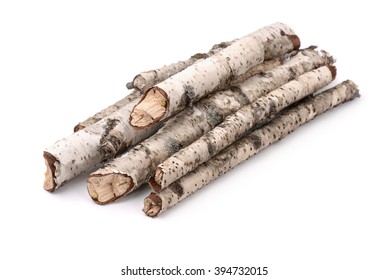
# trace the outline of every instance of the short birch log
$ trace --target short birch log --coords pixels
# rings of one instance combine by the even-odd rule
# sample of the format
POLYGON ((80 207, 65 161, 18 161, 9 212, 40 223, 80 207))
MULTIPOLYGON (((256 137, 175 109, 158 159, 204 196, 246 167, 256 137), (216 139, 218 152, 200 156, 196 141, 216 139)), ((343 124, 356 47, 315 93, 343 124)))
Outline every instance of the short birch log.
POLYGON ((156 170, 155 176, 150 179, 149 184, 154 190, 158 192, 194 169, 201 164, 205 162, 225 148, 242 137, 245 134, 259 124, 264 122, 287 107, 307 96, 326 86, 334 80, 336 75, 336 68, 333 66, 324 66, 320 68, 304 74, 246 106, 242 108, 235 113, 227 117, 225 121, 185 148, 182 149, 159 165, 156 170))
POLYGON ((303 74, 327 63, 334 61, 328 54, 322 55, 311 48, 298 53, 285 63, 261 75, 255 76, 244 82, 228 90, 216 92, 194 104, 191 108, 187 108, 176 116, 168 120, 162 128, 155 134, 121 156, 113 160, 89 176, 87 184, 89 194, 94 201, 100 204, 105 204, 116 200, 141 186, 154 172, 157 165, 161 163, 180 149, 190 144, 219 124, 229 115, 274 89, 303 74))
POLYGON ((201 165, 194 170, 170 185, 159 193, 152 193, 145 199, 143 211, 150 217, 154 217, 165 211, 198 190, 247 159, 261 151, 273 143, 283 138, 303 124, 309 121, 328 110, 340 104, 360 96, 356 85, 351 81, 348 80, 314 97, 308 97, 303 100, 301 104, 289 109, 268 124, 252 132, 225 149, 214 157, 201 165))
POLYGON ((277 23, 272 25, 265 27, 238 40, 229 46, 212 56, 187 68, 153 87, 147 91, 139 104, 135 106, 131 114, 130 122, 132 126, 139 128, 143 128, 174 115, 206 95, 229 84, 230 81, 246 72, 250 69, 264 61, 266 55, 270 58, 274 58, 272 50, 275 50, 275 54, 279 55, 280 50, 286 53, 300 47, 300 43, 298 38, 289 27, 284 24, 277 23), (267 44, 267 51, 265 51, 264 44, 280 37, 288 38, 289 43, 286 45, 280 45, 276 43, 267 44), (286 34, 291 36, 282 36, 286 34))
POLYGON ((44 189, 51 192, 55 191, 67 181, 102 162, 113 158, 131 146, 136 144, 149 136, 159 129, 162 124, 154 125, 145 130, 139 131, 135 131, 128 123, 129 112, 138 101, 140 97, 139 97, 117 111, 95 123, 88 126, 57 142, 45 150, 43 154, 47 169, 45 174, 44 189))

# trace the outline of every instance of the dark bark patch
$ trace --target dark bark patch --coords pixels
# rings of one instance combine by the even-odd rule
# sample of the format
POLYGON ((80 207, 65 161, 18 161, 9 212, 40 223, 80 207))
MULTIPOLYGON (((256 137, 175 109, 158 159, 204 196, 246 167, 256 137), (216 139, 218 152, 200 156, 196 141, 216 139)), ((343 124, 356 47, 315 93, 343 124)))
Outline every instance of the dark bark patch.
POLYGON ((116 136, 111 134, 112 132, 119 123, 120 121, 116 119, 110 119, 110 118, 106 120, 103 133, 100 139, 100 143, 99 152, 103 155, 103 159, 105 160, 113 158, 119 151, 119 150, 123 149, 122 145, 122 141, 116 136))
POLYGON ((276 115, 277 113, 277 107, 275 101, 271 99, 269 99, 269 113, 268 115, 270 118, 276 115))
POLYGON ((168 186, 170 187, 167 187, 179 197, 180 197, 184 194, 182 186, 177 182, 175 182, 168 186))
POLYGON ((256 150, 258 150, 260 148, 262 141, 261 143, 261 138, 258 136, 254 134, 251 134, 247 136, 247 138, 253 145, 256 150))
POLYGON ((220 42, 222 43, 217 44, 212 47, 212 49, 221 48, 225 48, 229 46, 229 43, 225 42, 220 42))
POLYGON ((206 138, 205 140, 207 144, 208 153, 212 156, 213 156, 215 151, 214 150, 213 146, 210 140, 211 139, 206 138))
POLYGON ((238 98, 239 103, 245 106, 246 104, 247 106, 250 102, 250 101, 246 95, 241 89, 241 88, 237 86, 233 86, 229 88, 231 89, 230 90, 235 93, 238 98))
POLYGON ((169 154, 171 155, 177 152, 181 149, 183 148, 182 144, 176 140, 170 137, 165 140, 165 146, 167 149, 169 154))
POLYGON ((149 149, 150 148, 145 147, 147 146, 142 145, 142 150, 147 154, 145 155, 150 156, 151 152, 149 149))
POLYGON ((217 107, 211 105, 209 106, 205 106, 205 110, 207 121, 211 126, 212 127, 214 127, 221 123, 223 120, 224 119, 223 116, 220 112, 217 107))
POLYGON ((184 90, 185 90, 183 95, 181 99, 181 104, 185 105, 185 107, 191 107, 196 100, 195 99, 196 96, 195 95, 194 89, 192 86, 188 85, 184 85, 184 90))
POLYGON ((192 58, 197 60, 201 59, 204 59, 208 57, 208 55, 204 53, 198 53, 194 55, 193 54, 192 58))

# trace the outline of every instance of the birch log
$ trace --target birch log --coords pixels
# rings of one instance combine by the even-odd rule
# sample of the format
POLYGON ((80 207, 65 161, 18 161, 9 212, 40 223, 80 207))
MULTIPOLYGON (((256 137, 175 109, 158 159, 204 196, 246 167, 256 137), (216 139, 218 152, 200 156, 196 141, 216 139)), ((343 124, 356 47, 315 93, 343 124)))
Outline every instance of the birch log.
POLYGON ((268 124, 254 131, 225 149, 217 155, 170 185, 159 193, 152 193, 145 199, 143 211, 150 217, 154 217, 165 211, 198 190, 247 159, 261 151, 273 143, 281 139, 300 126, 316 117, 318 115, 340 104, 360 96, 357 87, 353 82, 348 80, 314 97, 307 97, 300 105, 288 110, 268 124))
MULTIPOLYGON (((117 111, 126 105, 135 100, 139 101, 142 94, 139 90, 133 90, 132 92, 122 99, 104 109, 92 116, 81 122, 74 127, 74 133, 88 126, 97 122, 113 113, 117 111)), ((264 63, 260 64, 249 70, 245 73, 232 81, 231 86, 238 84, 259 73, 262 73, 270 70, 282 64, 282 58, 276 58, 264 61, 264 63)), ((216 46, 229 44, 228 43, 221 43, 216 46)), ((152 83, 154 80, 147 80, 147 83, 152 83)), ((286 55, 294 55, 292 52, 286 55)), ((162 79, 162 74, 158 76, 162 79)))
MULTIPOLYGON (((213 55, 233 43, 235 41, 228 41, 226 42, 222 42, 213 46, 211 50, 207 53, 197 53, 187 60, 175 63, 153 70, 142 72, 140 74, 136 75, 132 82, 126 84, 127 88, 130 89, 136 88, 132 92, 122 99, 76 125, 74 128, 74 133, 108 116, 134 100, 139 98, 144 92, 147 89, 181 71, 191 65, 213 55)), ((241 82, 254 74, 250 73, 258 73, 257 69, 254 68, 246 74, 240 77, 241 82)), ((271 64, 278 65, 280 59, 275 59, 266 63, 268 64, 265 66, 270 68, 271 64)))
POLYGON ((139 128, 147 127, 154 123, 167 118, 177 113, 211 92, 216 90, 228 84, 231 80, 264 61, 266 55, 270 58, 277 56, 281 50, 285 53, 297 48, 298 49, 300 45, 298 38, 290 28, 284 24, 277 23, 272 25, 265 27, 238 40, 229 46, 212 56, 187 68, 153 87, 147 91, 139 104, 135 106, 131 114, 130 122, 132 126, 139 128), (288 45, 280 45, 276 43, 267 44, 267 50, 265 52, 264 43, 281 37, 289 38, 288 45), (275 56, 273 56, 273 50, 275 50, 275 56), (282 36, 286 34, 290 36, 282 36))
POLYGON ((143 94, 139 91, 135 90, 129 94, 125 97, 115 103, 104 109, 92 116, 81 122, 74 127, 74 132, 76 132, 84 128, 97 122, 115 112, 122 108, 126 105, 134 101, 139 102, 140 98, 143 94))
POLYGON ((185 148, 182 149, 158 166, 155 173, 155 176, 150 179, 149 184, 154 190, 158 192, 194 169, 240 138, 254 127, 275 115, 285 108, 324 87, 330 83, 336 77, 336 68, 333 66, 324 66, 320 68, 304 74, 292 81, 291 81, 239 110, 235 113, 227 117, 225 121, 185 148))
POLYGON ((223 49, 231 45, 235 41, 230 41, 226 42, 222 42, 218 44, 214 45, 208 53, 198 53, 192 56, 188 59, 167 65, 160 68, 148 71, 142 72, 135 76, 132 82, 127 83, 127 88, 130 89, 134 88, 142 92, 176 74, 180 72, 193 64, 211 56, 223 49))
POLYGON ((139 187, 153 174, 157 165, 161 163, 180 149, 188 145, 219 124, 228 116, 256 99, 306 72, 333 61, 328 55, 322 55, 311 48, 300 52, 284 64, 259 76, 255 76, 244 82, 228 90, 216 92, 194 104, 191 108, 187 108, 176 116, 168 120, 162 128, 155 134, 121 156, 108 163, 103 167, 90 175, 87 183, 89 195, 98 203, 104 204, 114 201, 139 187))
POLYGON ((162 124, 156 124, 145 130, 140 131, 136 131, 129 125, 128 121, 129 113, 133 106, 139 102, 140 97, 137 98, 117 111, 95 123, 90 125, 59 141, 45 150, 43 154, 47 169, 45 174, 44 189, 51 192, 55 191, 67 181, 102 162, 113 158, 133 145, 146 138, 152 134, 160 128, 162 124))

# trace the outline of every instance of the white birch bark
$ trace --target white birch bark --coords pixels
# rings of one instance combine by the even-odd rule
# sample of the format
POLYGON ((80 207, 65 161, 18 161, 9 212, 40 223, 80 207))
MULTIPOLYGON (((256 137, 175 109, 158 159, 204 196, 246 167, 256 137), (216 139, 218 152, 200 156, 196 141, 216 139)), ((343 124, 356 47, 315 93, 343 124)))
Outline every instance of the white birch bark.
POLYGON ((86 127, 95 123, 108 116, 122 108, 126 105, 136 100, 137 102, 139 101, 141 96, 142 96, 142 93, 136 90, 134 90, 129 94, 125 97, 115 103, 104 109, 100 111, 94 115, 81 122, 74 127, 74 132, 76 132, 86 127))
POLYGON ((236 77, 244 73, 255 66, 263 62, 265 58, 265 54, 274 57, 271 46, 277 46, 277 43, 268 44, 269 48, 266 52, 264 48, 264 43, 281 37, 289 38, 289 42, 286 46, 280 47, 274 47, 278 55, 281 48, 286 53, 296 48, 299 48, 299 41, 297 36, 283 36, 285 34, 292 35, 295 33, 285 24, 277 23, 272 25, 265 27, 238 40, 226 48, 212 56, 187 68, 153 87, 147 91, 139 104, 135 106, 131 115, 130 124, 135 127, 143 128, 174 115, 208 94, 227 84, 236 77))
POLYGON ((247 159, 261 151, 273 143, 281 139, 296 129, 303 124, 311 120, 320 114, 340 104, 360 96, 356 85, 351 81, 345 81, 335 87, 313 97, 308 97, 298 105, 286 111, 268 124, 254 131, 231 145, 212 158, 170 185, 158 193, 152 193, 145 199, 143 211, 150 217, 154 217, 165 211, 198 190, 247 159))
POLYGON ((153 86, 180 72, 190 66, 197 62, 201 61, 211 56, 232 44, 236 40, 232 41, 224 42, 214 45, 208 53, 198 53, 190 57, 189 59, 170 64, 157 69, 146 71, 140 73, 134 77, 132 82, 127 83, 127 88, 130 89, 134 88, 142 92, 144 92, 153 86))
POLYGON ((311 48, 300 52, 284 64, 273 69, 261 75, 255 76, 244 82, 228 90, 216 92, 194 104, 191 108, 187 108, 176 116, 168 120, 162 128, 155 134, 121 156, 113 160, 100 169, 90 175, 87 183, 89 194, 97 203, 104 204, 114 201, 141 186, 155 170, 156 166, 179 150, 188 145, 219 124, 229 115, 263 95, 295 78, 332 60, 327 55, 323 56, 311 48))
POLYGON ((304 74, 246 106, 242 108, 235 113, 227 117, 225 121, 185 148, 182 149, 159 165, 156 170, 155 175, 150 185, 155 191, 159 191, 169 185, 194 169, 240 138, 256 126, 267 121, 270 117, 275 115, 285 108, 331 83, 336 74, 336 70, 334 66, 323 66, 323 67, 304 74))
POLYGON ((139 131, 135 131, 128 123, 129 112, 138 101, 140 96, 117 111, 95 123, 90 125, 85 128, 74 133, 68 137, 58 141, 44 151, 44 157, 47 169, 45 174, 44 189, 51 192, 56 190, 67 181, 102 162, 112 159, 119 154, 154 133, 162 124, 155 125, 145 130, 139 131))

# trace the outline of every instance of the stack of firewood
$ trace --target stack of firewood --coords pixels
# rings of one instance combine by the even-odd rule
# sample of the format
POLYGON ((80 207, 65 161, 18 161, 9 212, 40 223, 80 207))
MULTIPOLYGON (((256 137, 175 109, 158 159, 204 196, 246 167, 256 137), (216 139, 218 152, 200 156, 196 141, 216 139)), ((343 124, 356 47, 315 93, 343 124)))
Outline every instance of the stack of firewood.
POLYGON ((334 59, 325 51, 319 51, 314 47, 300 49, 300 40, 291 28, 280 22, 258 30, 242 38, 214 45, 208 53, 195 54, 191 58, 154 70, 140 73, 126 86, 132 90, 128 96, 77 125, 73 134, 43 151, 47 168, 44 185, 45 190, 52 192, 74 177, 101 163, 105 163, 103 167, 90 174, 87 181, 88 192, 93 200, 100 204, 112 203, 147 183, 154 190, 144 201, 144 212, 153 218, 176 204, 221 175, 327 110, 359 96, 357 86, 349 79, 325 91, 319 92, 336 78, 334 59))

